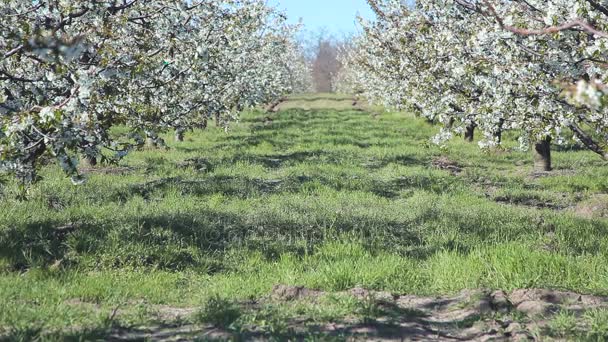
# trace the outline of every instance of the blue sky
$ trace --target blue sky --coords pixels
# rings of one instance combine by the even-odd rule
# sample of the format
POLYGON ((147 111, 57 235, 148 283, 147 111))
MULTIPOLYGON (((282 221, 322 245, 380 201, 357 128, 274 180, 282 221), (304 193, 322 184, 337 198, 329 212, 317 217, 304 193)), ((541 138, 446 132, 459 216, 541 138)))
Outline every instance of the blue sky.
POLYGON ((270 0, 270 4, 278 4, 278 8, 286 10, 291 22, 296 22, 302 17, 306 30, 315 31, 325 27, 330 33, 338 35, 345 33, 352 33, 356 32, 356 15, 359 14, 364 17, 369 18, 373 18, 373 13, 367 4, 365 0, 270 0))

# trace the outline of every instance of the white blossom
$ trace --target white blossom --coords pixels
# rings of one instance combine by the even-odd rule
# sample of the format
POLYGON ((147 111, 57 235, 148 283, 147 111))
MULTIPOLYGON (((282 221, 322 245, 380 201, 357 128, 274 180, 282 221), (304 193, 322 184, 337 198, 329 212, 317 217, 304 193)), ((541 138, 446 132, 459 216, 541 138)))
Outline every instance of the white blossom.
POLYGON ((377 21, 361 21, 363 32, 356 40, 354 50, 343 58, 359 89, 373 102, 399 109, 405 109, 444 124, 442 132, 432 140, 442 145, 446 138, 460 134, 473 123, 482 133, 481 148, 499 145, 498 133, 503 130, 518 130, 522 147, 541 139, 551 138, 554 143, 565 143, 570 136, 604 157, 608 156, 608 109, 605 105, 608 57, 607 39, 593 36, 577 28, 546 34, 519 34, 505 29, 506 24, 531 29, 542 29, 549 25, 559 25, 574 20, 588 21, 601 29, 608 29, 608 16, 593 7, 585 0, 531 0, 523 1, 437 0, 417 1, 413 7, 398 0, 367 0, 377 12, 377 21))
POLYGON ((117 156, 122 156, 136 144, 142 144, 144 135, 158 139, 158 133, 171 128, 182 130, 205 126, 208 120, 215 119, 221 125, 228 125, 242 109, 271 101, 286 94, 306 87, 305 76, 308 70, 294 37, 298 27, 287 24, 285 16, 261 0, 230 0, 176 1, 172 0, 120 1, 43 1, 3 0, 0 9, 0 150, 0 171, 15 172, 23 182, 35 181, 36 162, 45 152, 55 157, 62 168, 79 182, 74 159, 79 155, 98 156, 103 149, 112 149, 117 156), (128 144, 117 144, 109 133, 111 127, 124 124, 130 128, 133 141, 128 144))

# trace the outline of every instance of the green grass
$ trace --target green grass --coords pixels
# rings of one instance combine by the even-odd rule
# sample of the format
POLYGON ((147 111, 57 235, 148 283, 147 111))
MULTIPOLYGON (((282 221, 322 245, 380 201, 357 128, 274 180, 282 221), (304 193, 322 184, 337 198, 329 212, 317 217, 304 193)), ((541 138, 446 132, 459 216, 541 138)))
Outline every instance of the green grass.
MULTIPOLYGON (((510 289, 532 287, 545 287, 608 295, 608 221, 604 218, 577 217, 574 207, 608 191, 608 167, 592 153, 568 148, 554 152, 555 174, 533 178, 531 155, 515 150, 515 134, 509 134, 505 150, 483 153, 475 145, 456 139, 444 150, 429 144, 429 138, 438 130, 424 121, 398 112, 375 116, 366 111, 349 109, 349 96, 306 95, 294 99, 280 113, 247 112, 228 134, 217 128, 189 133, 184 143, 174 143, 166 136, 170 150, 146 150, 133 153, 118 166, 101 166, 89 174, 87 184, 76 187, 53 165, 40 170, 44 179, 30 188, 27 201, 18 201, 19 188, 11 179, 0 186, 0 330, 10 330, 15 338, 41 335, 41 331, 63 331, 62 339, 74 331, 102 334, 111 326, 141 324, 156 320, 156 306, 199 307, 260 298, 268 294, 275 283, 301 285, 336 292, 356 286, 402 293, 431 294, 454 292, 467 288, 510 289), (458 174, 431 165, 442 156, 462 169, 458 174), (117 319, 112 314, 118 307, 125 311, 117 319), (88 305, 74 305, 75 299, 88 305)), ((352 312, 354 303, 320 305, 328 319, 352 312)), ((243 315, 200 316, 226 323, 251 320, 256 311, 243 315)))

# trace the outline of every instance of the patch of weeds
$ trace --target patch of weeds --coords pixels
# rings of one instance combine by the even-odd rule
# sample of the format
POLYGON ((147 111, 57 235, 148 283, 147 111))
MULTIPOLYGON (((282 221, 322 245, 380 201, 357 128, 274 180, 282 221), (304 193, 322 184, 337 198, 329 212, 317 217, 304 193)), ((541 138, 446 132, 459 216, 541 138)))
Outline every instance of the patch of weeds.
POLYGON ((457 328, 462 329, 470 328, 474 326, 475 324, 476 323, 482 320, 482 315, 478 314, 474 314, 467 317, 461 320, 454 322, 454 324, 457 328))
POLYGON ((285 308, 278 304, 268 304, 259 309, 251 311, 238 322, 241 324, 240 328, 241 332, 251 329, 262 332, 267 335, 276 336, 289 336, 291 328, 290 330, 288 323, 289 318, 285 311, 285 308))
POLYGON ((604 341, 608 340, 608 310, 604 309, 595 309, 586 312, 584 316, 587 325, 586 328, 586 335, 587 339, 594 341, 604 341))
POLYGON ((315 310, 310 310, 311 306, 307 305, 309 309, 305 312, 314 319, 320 321, 336 321, 354 313, 359 307, 359 300, 350 295, 336 294, 327 294, 320 299, 320 305, 315 305, 311 307, 315 310))
POLYGON ((370 296, 366 296, 366 297, 359 301, 358 307, 355 312, 362 317, 363 321, 367 323, 373 322, 377 318, 383 315, 384 313, 383 309, 379 304, 374 298, 370 296))
POLYGON ((529 320, 528 316, 524 313, 520 311, 515 310, 510 312, 509 313, 507 317, 516 322, 525 322, 529 320))
POLYGON ((556 314, 548 324, 549 334, 555 337, 565 338, 573 335, 576 333, 577 323, 577 317, 572 313, 568 311, 562 310, 556 314))
POLYGON ((228 328, 241 317, 242 313, 241 310, 236 303, 227 299, 223 298, 218 295, 211 296, 195 317, 198 322, 209 323, 222 328, 228 328))
POLYGON ((107 339, 110 326, 103 324, 101 325, 83 329, 55 329, 39 325, 12 327, 3 333, 0 329, 0 342, 19 342, 42 341, 102 341, 107 339))
POLYGON ((144 169, 146 174, 148 175, 158 173, 162 170, 166 171, 170 170, 170 167, 167 159, 163 157, 146 157, 144 160, 145 165, 144 169))
MULTIPOLYGON (((134 306, 129 308, 127 312, 121 313, 120 318, 120 325, 127 326, 131 326, 139 324, 143 322, 149 321, 151 318, 156 316, 156 312, 146 303, 138 303, 134 306)), ((115 318, 116 320, 116 312, 122 308, 116 306, 108 315, 105 321, 108 326, 116 325, 115 318)))
POLYGON ((7 341, 22 342, 39 340, 41 336, 43 331, 42 327, 33 326, 27 327, 15 327, 11 328, 7 334, 0 334, 0 341, 7 341))

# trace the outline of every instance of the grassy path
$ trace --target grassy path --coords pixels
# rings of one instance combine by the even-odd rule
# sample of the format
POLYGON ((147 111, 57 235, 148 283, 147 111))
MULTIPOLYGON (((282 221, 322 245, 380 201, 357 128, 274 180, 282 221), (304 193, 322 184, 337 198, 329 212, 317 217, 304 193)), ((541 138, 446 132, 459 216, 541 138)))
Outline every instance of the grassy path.
MULTIPOLYGON (((89 183, 76 188, 52 165, 41 171, 44 179, 30 190, 28 202, 17 201, 18 186, 9 180, 0 186, 0 337, 28 340, 40 336, 50 339, 108 338, 127 339, 183 333, 189 337, 210 333, 225 338, 237 335, 284 338, 297 330, 301 337, 344 339, 347 335, 365 336, 365 324, 376 325, 388 316, 387 306, 372 295, 355 297, 348 292, 355 288, 433 298, 459 298, 457 308, 475 307, 466 318, 452 320, 458 334, 480 322, 491 324, 478 329, 480 338, 495 325, 507 319, 533 325, 524 311, 484 311, 478 306, 499 289, 509 296, 518 289, 542 288, 604 296, 608 294, 608 167, 591 153, 565 148, 554 153, 556 170, 550 175, 533 175, 530 155, 516 150, 515 136, 507 135, 506 149, 488 153, 457 139, 443 150, 428 143, 437 128, 409 115, 353 107, 351 98, 322 95, 296 97, 280 105, 278 113, 247 112, 228 135, 219 129, 190 133, 183 143, 169 143, 170 149, 137 151, 119 165, 88 169, 89 183), (273 287, 279 283, 324 292, 321 296, 272 300, 273 287), (140 327, 165 326, 154 334, 140 327), (329 324, 346 324, 345 328, 319 329, 329 324), (346 329, 358 324, 362 331, 346 329)), ((577 317, 567 292, 561 292, 560 314, 525 334, 602 338, 608 336, 608 315, 597 296, 597 310, 577 317)), ((405 312, 389 326, 401 326, 388 337, 408 333, 403 328, 405 312)), ((416 327, 436 333, 453 329, 425 323, 416 327)), ((367 331, 380 336, 387 328, 367 331)))

